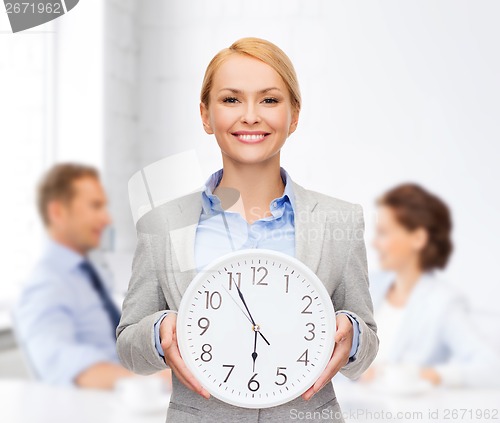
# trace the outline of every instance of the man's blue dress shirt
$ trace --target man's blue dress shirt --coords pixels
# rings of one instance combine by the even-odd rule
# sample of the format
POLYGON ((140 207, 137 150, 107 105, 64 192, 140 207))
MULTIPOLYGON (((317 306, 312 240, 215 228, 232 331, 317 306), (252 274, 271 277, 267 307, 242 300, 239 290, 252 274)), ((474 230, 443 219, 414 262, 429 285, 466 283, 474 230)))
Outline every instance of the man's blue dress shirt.
MULTIPOLYGON (((285 186, 283 195, 271 201, 270 208, 272 215, 257 220, 250 224, 243 218, 239 212, 223 210, 219 196, 212 194, 222 178, 223 170, 221 169, 210 176, 205 185, 205 189, 202 193, 202 211, 196 231, 195 246, 195 261, 198 272, 214 260, 230 252, 242 249, 253 248, 269 249, 279 251, 295 257, 295 232, 294 223, 295 201, 292 182, 286 171, 280 167, 281 177, 285 186)), ((359 341, 359 326, 356 320, 346 313, 353 325, 354 334, 352 347, 350 353, 350 359, 354 360, 359 341)), ((159 328, 161 322, 168 313, 168 311, 155 322, 155 340, 156 348, 161 357, 165 357, 160 343, 159 328)))
MULTIPOLYGON (((21 295, 12 314, 16 334, 31 368, 38 378, 48 383, 68 385, 73 384, 75 376, 98 362, 109 362, 120 363, 116 351, 116 340, 113 336, 112 324, 99 296, 93 287, 89 276, 79 267, 86 257, 48 238, 43 256, 31 273, 23 288, 21 295)), ((106 288, 110 291, 110 284, 101 271, 100 274, 106 288)))

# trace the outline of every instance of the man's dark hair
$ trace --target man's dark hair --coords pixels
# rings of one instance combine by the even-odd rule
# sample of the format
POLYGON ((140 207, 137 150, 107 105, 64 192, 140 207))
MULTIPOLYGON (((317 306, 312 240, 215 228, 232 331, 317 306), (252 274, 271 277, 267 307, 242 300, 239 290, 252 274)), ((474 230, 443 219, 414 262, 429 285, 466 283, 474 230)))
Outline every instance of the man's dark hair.
POLYGON ((54 166, 47 171, 41 179, 37 188, 37 207, 41 218, 45 226, 49 226, 48 209, 48 204, 55 199, 65 203, 70 203, 74 195, 74 181, 84 177, 92 177, 99 180, 99 174, 96 168, 86 165, 74 163, 61 163, 54 166))

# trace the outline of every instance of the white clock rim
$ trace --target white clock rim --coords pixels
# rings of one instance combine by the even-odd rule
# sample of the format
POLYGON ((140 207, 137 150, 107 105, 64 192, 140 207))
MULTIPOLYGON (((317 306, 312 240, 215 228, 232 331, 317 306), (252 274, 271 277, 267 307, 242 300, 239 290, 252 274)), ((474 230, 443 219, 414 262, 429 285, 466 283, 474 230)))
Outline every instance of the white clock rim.
MULTIPOLYGON (((267 255, 271 257, 296 262, 302 267, 301 272, 306 273, 308 278, 315 279, 318 283, 316 288, 318 292, 323 298, 326 307, 331 307, 331 313, 327 312, 327 323, 333 330, 332 336, 325 342, 329 342, 326 349, 330 353, 325 355, 310 376, 312 380, 316 381, 320 376, 329 362, 335 346, 334 338, 336 330, 336 325, 335 310, 330 296, 323 283, 315 273, 305 264, 296 258, 287 254, 274 250, 250 248, 227 253, 208 264, 196 275, 190 283, 182 296, 181 302, 178 310, 176 328, 185 327, 187 314, 182 312, 189 302, 188 298, 196 292, 198 283, 205 280, 206 273, 222 265, 225 261, 232 260, 251 254, 267 255)), ((274 407, 280 405, 285 404, 297 398, 309 389, 310 385, 290 395, 271 402, 256 404, 251 404, 224 397, 215 389, 210 385, 201 385, 212 395, 221 401, 228 404, 244 408, 255 409, 261 409, 274 407)), ((189 370, 197 380, 204 377, 198 370, 188 351, 187 339, 187 335, 177 329, 177 340, 181 356, 185 362, 189 370)))

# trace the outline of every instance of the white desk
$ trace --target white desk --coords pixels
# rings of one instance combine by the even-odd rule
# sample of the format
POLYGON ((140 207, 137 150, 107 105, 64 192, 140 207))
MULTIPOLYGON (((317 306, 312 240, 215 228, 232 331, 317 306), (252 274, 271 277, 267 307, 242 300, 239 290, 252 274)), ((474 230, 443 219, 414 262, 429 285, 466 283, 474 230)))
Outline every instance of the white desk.
MULTIPOLYGON (((120 404, 118 397, 112 392, 71 388, 51 387, 38 382, 10 379, 0 379, 0 422, 7 423, 165 423, 168 404, 168 397, 165 402, 165 410, 149 414, 141 414, 130 412, 120 404)), ((350 423, 377 422, 417 422, 421 423, 456 422, 500 422, 500 411, 494 416, 478 418, 467 414, 462 418, 463 410, 500 410, 500 390, 474 390, 470 389, 456 390, 434 389, 424 394, 411 396, 393 395, 378 393, 367 387, 356 383, 344 382, 336 384, 335 388, 346 422, 350 423), (451 410, 458 412, 458 416, 453 414, 451 410), (396 413, 407 413, 400 416, 396 413)))
POLYGON ((424 393, 412 395, 400 395, 381 393, 363 384, 343 381, 335 385, 335 391, 346 422, 387 422, 391 421, 398 422, 417 422, 421 423, 428 422, 432 423, 445 422, 449 423, 460 422, 500 422, 500 390, 474 389, 452 389, 434 388, 424 393), (487 410, 491 411, 488 419, 486 416, 487 410), (469 410, 472 410, 472 417, 469 410))
POLYGON ((148 414, 133 413, 124 408, 116 394, 112 392, 96 390, 81 389, 49 386, 38 382, 12 379, 0 379, 0 422, 5 423, 150 423, 165 423, 168 404, 167 397, 164 410, 148 414))

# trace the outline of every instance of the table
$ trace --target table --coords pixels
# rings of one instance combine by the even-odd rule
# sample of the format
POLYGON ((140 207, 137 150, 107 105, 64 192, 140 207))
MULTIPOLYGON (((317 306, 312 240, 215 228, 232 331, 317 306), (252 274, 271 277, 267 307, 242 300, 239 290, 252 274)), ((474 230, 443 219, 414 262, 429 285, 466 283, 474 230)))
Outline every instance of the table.
MULTIPOLYGON (((425 393, 417 395, 397 395, 378 392, 363 384, 343 381, 334 385, 337 396, 347 423, 382 422, 417 422, 421 423, 456 422, 500 422, 500 390, 474 389, 451 389, 435 388, 425 393), (463 410, 480 410, 483 414, 482 418, 468 415, 468 411, 463 415, 463 410), (484 410, 497 410, 496 415, 491 414, 489 418, 485 417, 484 410)), ((34 381, 14 379, 0 379, 0 422, 7 423, 165 423, 169 397, 165 397, 165 410, 147 414, 140 414, 129 411, 114 392, 66 387, 55 387, 34 381)), ((305 417, 300 421, 309 421, 305 417)))
POLYGON ((166 395, 164 410, 146 414, 128 411, 115 392, 89 389, 80 389, 72 387, 59 387, 47 385, 36 381, 13 379, 0 379, 0 422, 5 423, 130 423, 165 423, 169 399, 166 395))
POLYGON ((346 422, 386 422, 390 421, 425 422, 433 423, 444 422, 500 422, 500 389, 450 389, 439 387, 432 388, 420 394, 407 395, 378 392, 375 388, 361 383, 343 381, 335 385, 336 394, 346 422))

